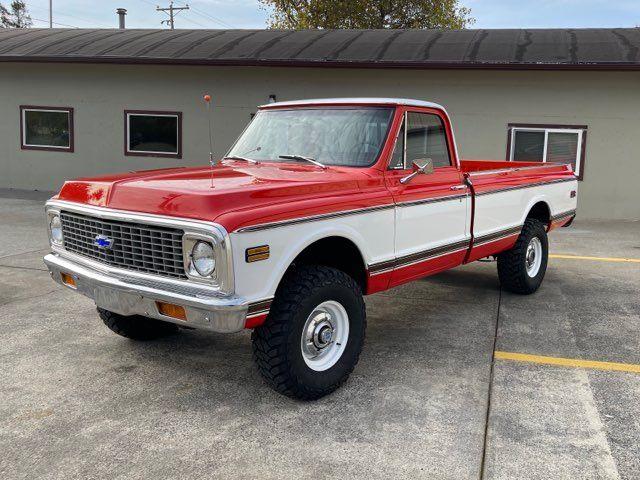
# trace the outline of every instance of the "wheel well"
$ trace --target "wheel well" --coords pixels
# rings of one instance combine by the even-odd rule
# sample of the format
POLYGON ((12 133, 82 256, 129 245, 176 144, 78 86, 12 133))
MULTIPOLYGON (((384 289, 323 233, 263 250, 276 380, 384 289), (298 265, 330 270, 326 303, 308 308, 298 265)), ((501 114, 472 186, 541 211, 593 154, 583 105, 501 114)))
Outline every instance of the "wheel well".
POLYGON ((546 202, 540 201, 534 205, 528 213, 527 218, 531 218, 536 219, 540 221, 544 224, 548 226, 550 224, 551 218, 550 210, 546 202))
POLYGON ((322 265, 335 268, 344 272, 351 276, 359 285, 363 293, 366 292, 367 275, 366 274, 366 266, 361 253, 357 246, 350 240, 343 237, 336 237, 328 237, 317 241, 306 247, 295 259, 289 268, 289 270, 301 265, 322 265))

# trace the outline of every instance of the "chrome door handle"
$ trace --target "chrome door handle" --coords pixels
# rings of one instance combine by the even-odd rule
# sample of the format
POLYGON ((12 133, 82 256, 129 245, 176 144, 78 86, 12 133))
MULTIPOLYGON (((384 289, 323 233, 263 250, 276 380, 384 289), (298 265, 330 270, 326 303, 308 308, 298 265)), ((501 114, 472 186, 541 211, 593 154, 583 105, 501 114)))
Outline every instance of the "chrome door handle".
POLYGON ((450 187, 450 190, 463 190, 467 188, 467 186, 465 185, 455 185, 450 187))

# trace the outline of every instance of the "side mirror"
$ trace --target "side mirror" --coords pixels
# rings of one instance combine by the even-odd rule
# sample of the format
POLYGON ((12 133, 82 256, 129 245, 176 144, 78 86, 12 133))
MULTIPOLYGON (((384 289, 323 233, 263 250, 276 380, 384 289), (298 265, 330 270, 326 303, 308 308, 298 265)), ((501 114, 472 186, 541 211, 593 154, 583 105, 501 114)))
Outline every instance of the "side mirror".
POLYGON ((430 158, 426 158, 422 159, 415 159, 412 165, 413 171, 417 173, 428 174, 432 174, 434 171, 433 160, 430 158))
POLYGON ((405 184, 412 180, 416 175, 421 174, 432 174, 434 171, 433 160, 430 158, 426 158, 422 159, 417 159, 413 161, 412 168, 413 172, 409 175, 400 179, 400 184, 405 184))

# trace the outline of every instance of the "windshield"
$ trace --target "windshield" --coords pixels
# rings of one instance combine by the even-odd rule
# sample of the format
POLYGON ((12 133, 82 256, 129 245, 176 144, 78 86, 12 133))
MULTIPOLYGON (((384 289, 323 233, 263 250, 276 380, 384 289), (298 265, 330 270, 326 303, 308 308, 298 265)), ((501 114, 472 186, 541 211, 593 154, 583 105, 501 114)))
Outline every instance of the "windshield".
POLYGON ((228 154, 229 157, 237 156, 263 161, 291 162, 295 159, 280 159, 279 155, 290 155, 310 158, 325 165, 364 167, 372 165, 376 160, 381 149, 393 114, 393 108, 359 108, 318 108, 282 110, 267 110, 259 111, 228 154))

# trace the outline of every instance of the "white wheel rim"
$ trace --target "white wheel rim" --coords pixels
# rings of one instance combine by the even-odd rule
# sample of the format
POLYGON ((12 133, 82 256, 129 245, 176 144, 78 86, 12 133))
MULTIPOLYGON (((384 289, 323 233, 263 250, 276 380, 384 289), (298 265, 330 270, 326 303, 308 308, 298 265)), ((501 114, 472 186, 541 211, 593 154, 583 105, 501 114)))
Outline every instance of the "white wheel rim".
POLYGON ((528 276, 532 278, 536 276, 540 269, 542 261, 542 243, 538 237, 534 237, 530 241, 526 251, 525 258, 525 263, 526 269, 528 276))
POLYGON ((326 371, 338 362, 345 350, 349 335, 349 322, 348 315, 344 307, 338 302, 331 300, 326 301, 315 307, 307 319, 303 328, 301 338, 301 349, 303 358, 307 366, 315 371, 326 371))

